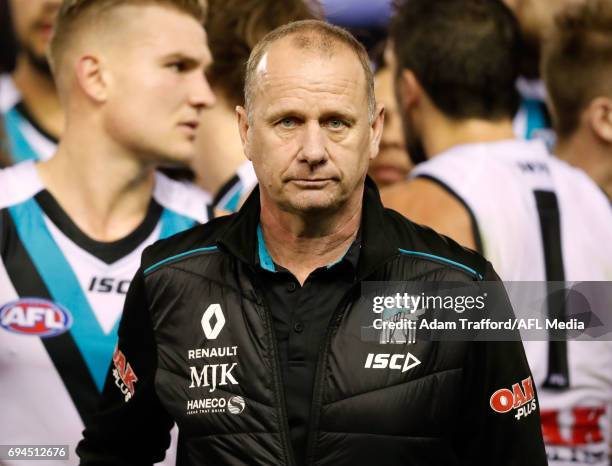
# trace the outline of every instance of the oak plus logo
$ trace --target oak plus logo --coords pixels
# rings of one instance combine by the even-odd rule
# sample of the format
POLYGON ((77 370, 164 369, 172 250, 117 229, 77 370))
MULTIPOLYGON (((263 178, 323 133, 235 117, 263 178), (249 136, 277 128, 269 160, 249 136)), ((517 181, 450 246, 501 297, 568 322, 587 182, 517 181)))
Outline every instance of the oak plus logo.
POLYGON ((364 367, 371 369, 384 369, 388 368, 394 370, 399 370, 403 373, 421 364, 420 360, 410 353, 402 354, 368 353, 364 367))
POLYGON ((204 312, 201 321, 202 328, 207 339, 212 340, 216 339, 219 335, 225 324, 225 318, 221 308, 220 304, 211 304, 204 312))
POLYGON ((515 409, 516 413, 514 415, 517 420, 527 416, 536 410, 536 402, 532 379, 529 376, 520 383, 513 384, 511 389, 503 388, 496 391, 490 398, 490 406, 495 412, 503 414, 515 409))
POLYGON ((127 361, 125 355, 116 347, 114 351, 112 360, 114 365, 112 372, 115 379, 115 384, 124 396, 124 401, 127 402, 134 396, 135 389, 134 385, 138 380, 131 366, 127 361))

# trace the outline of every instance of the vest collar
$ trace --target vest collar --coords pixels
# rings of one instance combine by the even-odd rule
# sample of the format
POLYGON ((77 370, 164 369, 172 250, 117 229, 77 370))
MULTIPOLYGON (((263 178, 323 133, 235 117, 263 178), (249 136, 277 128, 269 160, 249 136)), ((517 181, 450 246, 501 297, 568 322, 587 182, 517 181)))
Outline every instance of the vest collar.
MULTIPOLYGON (((367 176, 365 183, 364 195, 362 208, 361 233, 361 249, 357 271, 357 279, 362 280, 369 275, 382 264, 398 254, 399 242, 396 234, 390 227, 386 218, 378 190, 372 180, 367 176)), ((257 239, 257 232, 260 220, 260 196, 259 187, 256 187, 240 209, 233 217, 217 241, 220 246, 240 260, 255 268, 259 261, 259 247, 257 239)))

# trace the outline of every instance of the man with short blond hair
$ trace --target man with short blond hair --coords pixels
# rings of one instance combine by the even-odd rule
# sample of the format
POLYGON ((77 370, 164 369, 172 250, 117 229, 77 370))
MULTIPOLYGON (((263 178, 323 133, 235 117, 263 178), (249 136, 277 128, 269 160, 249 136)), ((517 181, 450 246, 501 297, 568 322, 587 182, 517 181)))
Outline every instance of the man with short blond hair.
MULTIPOLYGON (((199 1, 89 0, 65 0, 59 11, 51 55, 58 91, 66 113, 66 125, 56 153, 50 160, 41 163, 23 162, 0 172, 0 354, 14 355, 0 363, 0 396, 3 419, 0 428, 0 438, 8 445, 67 445, 67 457, 53 458, 54 464, 74 464, 76 444, 84 425, 93 417, 111 358, 119 365, 119 353, 114 354, 117 338, 117 328, 126 293, 143 249, 151 243, 209 219, 210 195, 194 187, 174 182, 154 170, 162 164, 186 164, 195 155, 194 137, 202 110, 215 102, 203 72, 211 60, 201 19, 203 15, 199 1)), ((124 369, 116 382, 119 386, 126 376, 124 369)), ((169 442, 167 433, 158 442, 169 442)), ((13 464, 3 456, 2 463, 13 464)))
POLYGON ((583 170, 612 198, 612 3, 604 0, 589 0, 582 5, 569 9, 558 17, 550 39, 543 53, 542 71, 549 95, 557 141, 554 152, 562 159, 583 170))
MULTIPOLYGON (((49 52, 50 64, 55 70, 56 79, 62 80, 58 68, 64 64, 63 59, 66 54, 84 45, 78 39, 99 41, 101 34, 107 40, 114 36, 114 28, 109 26, 116 21, 125 21, 129 19, 117 7, 122 6, 154 5, 166 7, 180 11, 191 16, 203 25, 206 13, 206 0, 151 0, 145 1, 131 0, 65 0, 60 7, 54 34, 50 43, 49 52)), ((134 16, 130 15, 129 20, 133 20, 134 16)))
POLYGON ((133 387, 126 403, 111 371, 104 395, 103 409, 85 431, 78 450, 84 465, 143 464, 163 450, 156 442, 174 421, 179 427, 179 451, 183 465, 402 465, 543 465, 543 452, 535 396, 520 342, 408 342, 398 345, 365 336, 372 323, 372 308, 361 294, 368 281, 455 281, 471 286, 483 278, 495 280, 493 269, 482 258, 382 207, 374 182, 365 178, 370 160, 377 155, 383 124, 383 107, 374 103, 371 74, 362 47, 345 31, 322 22, 302 21, 275 30, 255 48, 248 65, 246 108, 238 107, 238 125, 246 157, 252 161, 260 184, 237 214, 216 220, 147 249, 126 301, 118 348, 133 387), (529 416, 497 415, 489 405, 489 399, 514 380, 524 381, 525 395, 516 403, 532 403, 529 416))

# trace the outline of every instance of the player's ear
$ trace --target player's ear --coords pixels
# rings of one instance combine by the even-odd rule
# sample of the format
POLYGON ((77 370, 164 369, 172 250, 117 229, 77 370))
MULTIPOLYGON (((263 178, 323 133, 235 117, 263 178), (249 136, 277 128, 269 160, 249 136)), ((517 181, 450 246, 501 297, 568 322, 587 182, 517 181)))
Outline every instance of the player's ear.
POLYGON ((423 91, 421 86, 415 74, 409 69, 404 69, 399 73, 396 91, 401 113, 402 112, 406 112, 415 106, 420 102, 423 91))
POLYGON ((248 160, 251 160, 249 146, 249 130, 250 126, 249 117, 247 112, 245 108, 241 106, 236 106, 235 110, 236 110, 237 119, 239 132, 242 143, 244 153, 248 160))
POLYGON ((592 100, 586 110, 586 114, 590 128, 598 138, 609 144, 612 144, 612 99, 601 96, 592 100))
POLYGON ((108 93, 108 80, 100 61, 99 58, 92 55, 84 55, 78 59, 75 65, 76 79, 78 85, 85 94, 90 98, 98 102, 103 102, 107 99, 108 93))

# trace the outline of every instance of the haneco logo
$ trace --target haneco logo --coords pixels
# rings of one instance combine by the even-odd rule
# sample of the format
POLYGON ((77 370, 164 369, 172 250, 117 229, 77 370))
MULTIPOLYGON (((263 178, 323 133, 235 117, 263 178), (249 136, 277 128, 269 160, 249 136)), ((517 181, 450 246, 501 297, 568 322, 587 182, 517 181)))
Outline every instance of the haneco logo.
POLYGON ((386 354, 382 353, 378 354, 372 353, 368 353, 364 368, 379 369, 384 369, 388 368, 394 370, 399 370, 403 373, 421 364, 420 360, 410 353, 405 354, 386 354), (403 364, 401 363, 403 359, 403 364))
POLYGON ((36 298, 24 298, 8 303, 0 308, 0 326, 11 332, 26 335, 30 335, 42 337, 51 337, 59 335, 67 331, 71 326, 73 322, 73 318, 67 309, 50 301, 36 298))
POLYGON ((232 396, 228 401, 225 397, 203 398, 195 400, 187 400, 187 415, 226 413, 228 412, 235 415, 241 414, 244 410, 246 406, 246 402, 242 396, 232 396))
POLYGON ((205 311, 202 317, 201 322, 202 328, 207 339, 212 340, 216 339, 225 325, 225 318, 221 308, 220 304, 211 304, 205 311), (210 324, 214 316, 215 320, 214 326, 210 324))
POLYGON ((244 411, 246 404, 244 398, 240 396, 233 396, 228 400, 227 407, 228 411, 232 414, 240 414, 244 411))

